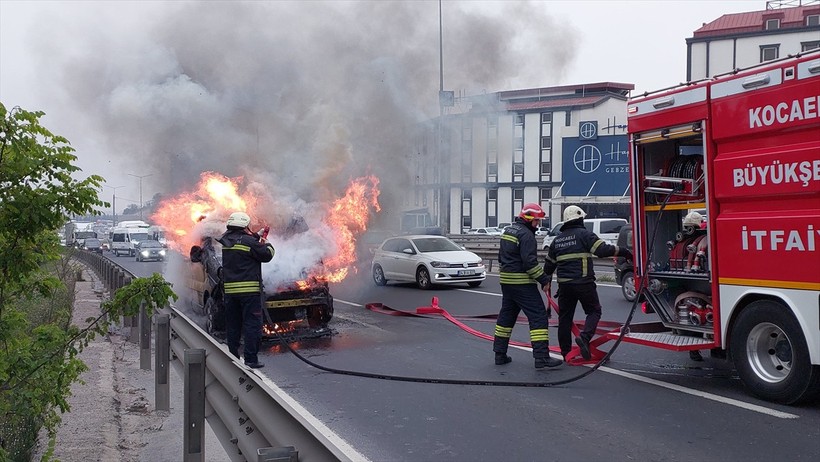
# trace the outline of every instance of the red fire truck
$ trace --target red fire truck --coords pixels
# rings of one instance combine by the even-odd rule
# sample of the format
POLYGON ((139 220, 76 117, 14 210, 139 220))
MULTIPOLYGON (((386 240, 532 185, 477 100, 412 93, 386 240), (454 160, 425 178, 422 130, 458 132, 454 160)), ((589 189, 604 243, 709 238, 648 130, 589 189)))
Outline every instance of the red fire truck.
POLYGON ((660 322, 632 325, 624 341, 680 351, 710 349, 714 357, 730 357, 745 388, 762 399, 792 404, 820 395, 820 52, 810 52, 725 75, 632 98, 628 103, 633 227, 636 283, 645 285, 643 311, 657 313, 660 322), (692 210, 706 211, 705 228, 685 222, 692 210))

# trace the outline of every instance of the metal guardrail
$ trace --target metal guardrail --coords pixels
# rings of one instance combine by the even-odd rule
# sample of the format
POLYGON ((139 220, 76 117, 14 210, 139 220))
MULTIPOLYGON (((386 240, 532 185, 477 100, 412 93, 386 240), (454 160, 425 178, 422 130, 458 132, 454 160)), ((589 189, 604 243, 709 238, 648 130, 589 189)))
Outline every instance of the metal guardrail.
MULTIPOLYGON (((488 271, 492 272, 494 266, 497 266, 500 237, 489 235, 476 235, 452 234, 447 237, 458 244, 463 246, 468 250, 476 254, 484 260, 488 271)), ((543 242, 543 237, 537 236, 538 247, 537 252, 539 262, 544 262, 548 251, 540 249, 543 242)), ((614 263, 611 258, 596 258, 594 261, 595 266, 605 266, 612 267, 614 263)))
MULTIPOLYGON (((140 343, 140 364, 142 369, 150 369, 150 333, 152 323, 156 333, 156 408, 168 410, 168 362, 172 365, 184 379, 184 412, 183 461, 204 461, 204 419, 206 419, 231 460, 256 462, 271 461, 305 462, 338 460, 343 461, 357 460, 358 454, 351 448, 340 448, 326 436, 329 432, 321 423, 308 421, 299 410, 300 406, 279 390, 275 383, 245 366, 210 335, 204 331, 193 321, 173 306, 169 306, 154 315, 154 323, 138 319, 124 320, 124 326, 131 326, 130 342, 140 343)), ((112 292, 130 283, 134 275, 102 255, 79 250, 71 256, 86 264, 97 273, 107 288, 112 292)))

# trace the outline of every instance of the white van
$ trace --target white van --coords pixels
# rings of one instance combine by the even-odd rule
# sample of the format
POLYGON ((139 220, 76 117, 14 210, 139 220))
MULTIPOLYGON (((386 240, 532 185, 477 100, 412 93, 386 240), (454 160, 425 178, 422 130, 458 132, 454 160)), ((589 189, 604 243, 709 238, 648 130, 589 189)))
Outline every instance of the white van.
POLYGON ((135 244, 143 240, 149 240, 149 235, 147 229, 143 228, 116 228, 110 232, 110 250, 117 256, 123 255, 134 256, 135 254, 135 244))
MULTIPOLYGON (((589 219, 584 219, 585 228, 595 233, 596 235, 609 244, 616 245, 619 233, 621 228, 628 223, 626 219, 618 218, 593 218, 589 219)), ((544 238, 542 249, 547 250, 554 239, 559 235, 564 222, 560 222, 556 224, 544 238)))

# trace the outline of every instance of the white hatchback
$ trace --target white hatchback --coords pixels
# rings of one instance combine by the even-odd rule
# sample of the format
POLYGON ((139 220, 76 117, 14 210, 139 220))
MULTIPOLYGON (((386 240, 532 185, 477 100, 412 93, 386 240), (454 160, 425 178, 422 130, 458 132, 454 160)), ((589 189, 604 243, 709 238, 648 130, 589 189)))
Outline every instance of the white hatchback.
POLYGON ((486 270, 481 257, 472 252, 465 250, 447 237, 430 235, 411 235, 386 239, 375 252, 372 264, 372 275, 376 285, 383 286, 389 281, 404 282, 414 282, 422 289, 429 289, 438 284, 454 284, 465 283, 471 287, 477 287, 486 279, 486 270))

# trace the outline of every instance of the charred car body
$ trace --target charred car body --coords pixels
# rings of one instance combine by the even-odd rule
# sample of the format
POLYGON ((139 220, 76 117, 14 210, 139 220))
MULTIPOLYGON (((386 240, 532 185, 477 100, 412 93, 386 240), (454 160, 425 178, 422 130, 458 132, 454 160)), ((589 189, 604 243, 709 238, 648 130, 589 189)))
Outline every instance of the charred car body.
MULTIPOLYGON (((263 337, 275 337, 277 333, 294 335, 305 334, 322 334, 328 332, 327 325, 333 315, 333 299, 329 292, 328 283, 314 279, 289 283, 273 290, 263 287, 263 337)), ((194 308, 206 317, 206 330, 212 334, 225 332, 225 311, 222 273, 221 244, 211 237, 204 237, 201 246, 193 246, 190 251, 190 273, 188 279, 188 287, 195 293, 194 308)))

